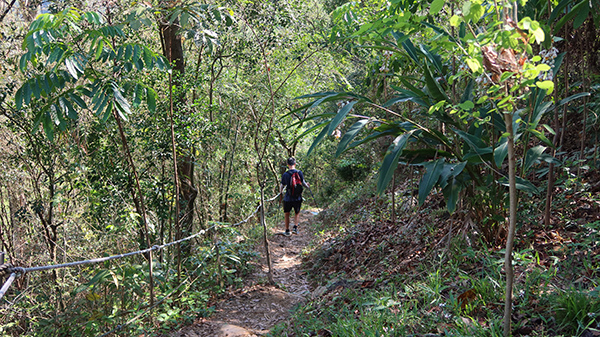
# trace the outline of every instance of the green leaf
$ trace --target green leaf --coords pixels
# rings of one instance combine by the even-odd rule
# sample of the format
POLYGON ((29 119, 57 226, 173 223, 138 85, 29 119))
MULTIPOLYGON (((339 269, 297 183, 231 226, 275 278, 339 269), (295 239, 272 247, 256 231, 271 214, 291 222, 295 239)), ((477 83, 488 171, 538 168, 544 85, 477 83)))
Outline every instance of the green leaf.
MULTIPOLYGON (((529 181, 520 177, 516 176, 516 187, 517 189, 528 193, 535 194, 539 194, 540 190, 534 185, 529 181)), ((506 177, 502 177, 498 182, 502 185, 508 187, 509 185, 508 181, 506 177)))
MULTIPOLYGON (((573 22, 573 29, 578 29, 584 22, 588 17, 590 9, 590 8, 587 2, 586 3, 586 4, 582 6, 573 22)), ((595 14, 598 15, 598 13, 595 14)))
POLYGON ((354 139, 367 123, 369 123, 370 119, 361 119, 352 125, 349 129, 344 135, 338 145, 337 150, 335 156, 337 157, 346 150, 349 143, 354 139))
POLYGON ((104 46, 104 40, 100 38, 96 48, 95 59, 98 60, 99 60, 102 54, 104 46))
POLYGON ((554 7, 548 21, 550 23, 554 21, 557 17, 559 15, 563 13, 561 13, 568 4, 572 3, 572 0, 562 0, 559 4, 554 7))
POLYGON ((155 90, 149 87, 146 88, 146 93, 147 103, 148 107, 151 112, 155 112, 156 110, 156 94, 155 90))
POLYGON ((467 162, 465 161, 460 163, 454 164, 448 163, 444 163, 441 174, 440 175, 438 183, 441 188, 445 188, 447 185, 450 178, 458 176, 463 170, 466 166, 467 162))
POLYGON ((416 49, 408 37, 406 40, 401 43, 401 44, 408 54, 415 62, 416 64, 420 64, 420 59, 419 61, 418 53, 416 49))
POLYGON ((23 85, 22 87, 23 91, 23 97, 24 105, 29 105, 29 102, 30 104, 32 94, 30 86, 29 81, 26 81, 23 85))
POLYGON ((69 73, 74 79, 78 79, 78 74, 77 69, 75 65, 75 60, 73 56, 71 56, 66 59, 65 60, 65 64, 69 73))
POLYGON ((452 177, 449 183, 444 187, 442 191, 446 202, 446 206, 448 210, 448 212, 452 214, 456 210, 456 206, 458 202, 459 198, 460 192, 463 188, 463 185, 454 177, 452 177))
POLYGON ((384 193, 387 186, 391 180, 393 176, 395 170, 398 164, 398 160, 408 141, 415 131, 416 130, 411 130, 395 138, 393 142, 390 145, 387 153, 380 168, 379 173, 379 177, 377 185, 377 193, 380 195, 384 193))
POLYGON ((529 129, 527 130, 544 143, 550 147, 554 147, 553 143, 548 139, 546 137, 543 133, 535 129, 529 129))
POLYGON ((584 6, 588 8, 588 4, 587 4, 589 0, 583 0, 576 5, 561 18, 554 27, 554 33, 555 35, 559 33, 561 28, 568 22, 572 19, 579 13, 582 11, 584 6))
POLYGON ((444 165, 445 159, 441 158, 432 162, 428 162, 423 165, 426 170, 426 172, 420 181, 419 186, 419 205, 423 205, 424 201, 431 191, 439 179, 444 165))
POLYGON ((554 84, 553 81, 546 80, 544 81, 540 81, 536 82, 536 86, 541 89, 546 90, 548 94, 551 94, 554 88, 554 84))
POLYGON ((458 27, 462 21, 462 18, 460 16, 454 15, 450 18, 450 25, 453 27, 458 27))
POLYGON ((526 173, 531 167, 534 163, 538 162, 543 153, 547 148, 547 147, 539 145, 528 150, 525 158, 525 162, 524 169, 526 173))
POLYGON ((23 86, 22 86, 16 91, 15 96, 15 105, 17 110, 21 110, 24 101, 23 94, 23 86))
POLYGON ((308 157, 325 136, 328 134, 328 130, 329 130, 326 126, 319 134, 315 139, 312 144, 307 153, 307 157, 308 157))
POLYGON ((333 133, 340 123, 344 120, 347 115, 352 109, 352 108, 358 101, 354 100, 344 105, 332 120, 332 121, 329 126, 328 130, 329 134, 333 133))
POLYGON ((430 8, 430 14, 433 15, 437 14, 443 7, 445 3, 445 0, 435 0, 431 3, 430 8))
POLYGON ((74 93, 71 92, 70 91, 69 96, 79 107, 83 109, 87 109, 87 106, 84 100, 80 97, 74 93))
POLYGON ((66 112, 66 115, 70 118, 74 120, 78 120, 78 115, 72 105, 68 100, 63 97, 59 97, 59 103, 62 110, 66 112))
POLYGON ((575 94, 568 97, 559 101, 558 106, 559 107, 568 103, 574 100, 584 97, 590 96, 590 93, 588 92, 584 92, 576 94, 575 94))
POLYGON ((449 100, 445 93, 434 78, 430 68, 429 67, 428 63, 425 63, 424 72, 426 83, 427 88, 432 97, 435 99, 436 103, 440 101, 449 101, 449 100))
POLYGON ((503 136, 500 141, 496 148, 494 150, 494 160, 497 167, 501 167, 504 161, 508 154, 508 138, 504 137, 503 136))
POLYGON ((476 73, 480 70, 482 69, 479 60, 472 58, 467 58, 466 61, 467 64, 469 68, 470 68, 472 72, 476 73))
POLYGON ((466 111, 469 111, 473 109, 474 107, 474 103, 471 101, 466 101, 457 105, 462 109, 466 111))
POLYGON ((123 120, 127 121, 128 119, 127 114, 131 114, 130 105, 128 101, 123 97, 120 88, 114 83, 113 82, 113 87, 114 99, 115 105, 120 116, 123 120))
POLYGON ((47 138, 52 142, 53 140, 53 126, 50 118, 46 117, 47 118, 42 118, 42 124, 47 138))

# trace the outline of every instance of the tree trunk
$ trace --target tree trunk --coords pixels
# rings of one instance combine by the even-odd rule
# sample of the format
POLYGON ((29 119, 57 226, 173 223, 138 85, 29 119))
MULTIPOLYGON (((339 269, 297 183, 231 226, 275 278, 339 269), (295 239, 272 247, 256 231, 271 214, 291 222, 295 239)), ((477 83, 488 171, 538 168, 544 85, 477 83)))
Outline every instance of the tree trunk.
POLYGON ((509 220, 505 256, 506 290, 505 296, 504 325, 504 336, 510 336, 511 330, 512 295, 514 274, 512 264, 512 253, 516 226, 517 206, 516 173, 516 164, 514 140, 514 133, 511 112, 504 115, 506 128, 508 135, 508 143, 509 183, 509 220))
MULTIPOLYGON (((179 187, 180 213, 175 216, 175 223, 181 225, 181 231, 178 230, 177 239, 180 239, 191 233, 192 229, 194 204, 198 191, 194 185, 194 152, 193 148, 184 149, 177 145, 177 152, 182 154, 178 157, 176 170, 179 181, 179 187)), ((172 83, 172 87, 178 88, 182 88, 182 81, 185 68, 183 51, 181 37, 178 33, 179 25, 178 19, 169 24, 169 19, 165 16, 160 24, 161 39, 164 55, 171 64, 173 68, 172 83)), ((186 116, 190 113, 185 111, 186 93, 182 90, 174 98, 174 114, 181 116, 186 116)), ((189 253, 191 246, 187 243, 182 245, 183 254, 189 253)), ((174 6, 176 1, 168 1, 169 6, 174 6)))

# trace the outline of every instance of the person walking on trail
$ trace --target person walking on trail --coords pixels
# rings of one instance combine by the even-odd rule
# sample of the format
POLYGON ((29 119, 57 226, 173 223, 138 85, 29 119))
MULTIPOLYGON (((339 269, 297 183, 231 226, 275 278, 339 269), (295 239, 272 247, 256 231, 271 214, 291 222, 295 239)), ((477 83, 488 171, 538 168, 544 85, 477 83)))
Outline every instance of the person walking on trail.
POLYGON ((290 213, 293 207, 295 213, 293 231, 294 234, 298 234, 298 228, 299 216, 302 200, 302 194, 303 186, 310 187, 310 185, 304 180, 304 176, 302 171, 296 169, 296 158, 290 157, 287 161, 288 170, 282 175, 281 182, 280 191, 282 194, 285 187, 286 191, 285 195, 283 198, 283 204, 285 224, 285 229, 284 236, 290 236, 290 232, 289 228, 290 222, 290 213))

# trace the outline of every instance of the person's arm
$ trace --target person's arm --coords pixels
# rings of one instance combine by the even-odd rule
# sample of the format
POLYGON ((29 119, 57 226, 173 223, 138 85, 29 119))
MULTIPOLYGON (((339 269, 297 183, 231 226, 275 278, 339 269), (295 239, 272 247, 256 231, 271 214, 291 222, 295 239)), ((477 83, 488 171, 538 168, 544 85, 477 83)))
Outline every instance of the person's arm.
POLYGON ((310 185, 306 182, 302 171, 300 171, 300 173, 302 180, 303 185, 307 187, 310 187, 310 185))

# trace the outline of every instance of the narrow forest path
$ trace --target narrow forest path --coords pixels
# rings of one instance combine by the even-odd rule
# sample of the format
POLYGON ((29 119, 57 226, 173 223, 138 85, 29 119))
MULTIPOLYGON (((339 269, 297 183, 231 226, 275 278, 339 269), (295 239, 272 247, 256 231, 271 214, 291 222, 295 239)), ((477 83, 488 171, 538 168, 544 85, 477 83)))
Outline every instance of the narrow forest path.
POLYGON ((263 242, 256 246, 261 256, 254 273, 246 281, 244 288, 232 293, 230 297, 215 304, 215 311, 210 317, 199 319, 191 325, 169 335, 175 337, 222 337, 261 336, 269 332, 270 328, 289 317, 291 309, 310 295, 311 291, 305 274, 301 269, 301 252, 307 246, 314 236, 309 230, 308 224, 317 213, 315 209, 306 209, 301 211, 299 225, 299 234, 288 237, 279 234, 284 228, 283 222, 272 229, 269 238, 270 249, 275 282, 278 286, 267 285, 267 269, 263 242))

